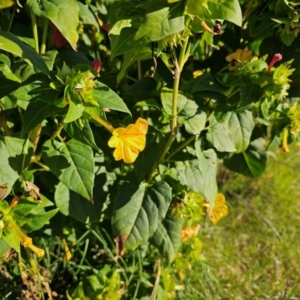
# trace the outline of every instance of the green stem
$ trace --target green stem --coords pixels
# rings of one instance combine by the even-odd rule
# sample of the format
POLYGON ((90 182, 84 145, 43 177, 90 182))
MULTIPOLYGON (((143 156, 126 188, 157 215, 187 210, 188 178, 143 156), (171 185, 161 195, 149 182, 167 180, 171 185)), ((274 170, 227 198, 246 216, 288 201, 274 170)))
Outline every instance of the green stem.
POLYGON ((59 137, 62 129, 63 129, 64 125, 64 120, 62 120, 59 125, 57 129, 53 134, 51 137, 51 139, 55 139, 58 135, 59 137))
POLYGON ((170 158, 184 148, 188 145, 194 140, 195 140, 198 135, 194 135, 190 137, 181 144, 171 153, 166 157, 165 161, 169 161, 170 158))
POLYGON ((11 29, 15 14, 16 12, 17 6, 15 3, 13 10, 12 15, 10 19, 7 31, 10 31, 11 29))
POLYGON ((184 62, 186 55, 186 51, 189 37, 186 37, 186 38, 183 43, 183 45, 180 52, 179 60, 177 61, 176 57, 174 57, 174 63, 176 70, 176 78, 174 81, 173 87, 172 110, 172 118, 170 126, 171 131, 168 139, 166 143, 158 160, 154 165, 146 181, 149 183, 156 169, 159 165, 165 161, 165 157, 169 150, 172 144, 176 137, 177 125, 177 115, 178 95, 180 78, 181 72, 183 68, 184 62))
POLYGON ((23 152, 22 165, 21 172, 23 172, 25 164, 26 157, 28 153, 29 139, 30 138, 27 138, 24 145, 23 152))
POLYGON ((33 34, 35 45, 35 49, 38 54, 39 52, 39 46, 38 35, 37 24, 35 15, 31 10, 31 16, 32 24, 33 34))
POLYGON ((43 34, 42 39, 42 43, 41 47, 40 54, 44 54, 46 51, 47 34, 48 32, 48 20, 49 19, 45 18, 44 23, 43 34))

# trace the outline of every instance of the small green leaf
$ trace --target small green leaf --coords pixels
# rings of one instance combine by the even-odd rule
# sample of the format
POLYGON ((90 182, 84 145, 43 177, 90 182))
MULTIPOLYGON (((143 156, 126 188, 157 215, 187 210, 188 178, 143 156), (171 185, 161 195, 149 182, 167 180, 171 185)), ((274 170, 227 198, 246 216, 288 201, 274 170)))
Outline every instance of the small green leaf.
POLYGON ((127 249, 134 249, 141 244, 147 241, 150 236, 156 231, 159 223, 164 219, 170 204, 172 196, 170 186, 165 182, 156 182, 153 186, 148 186, 144 183, 137 185, 128 183, 124 183, 120 187, 117 195, 114 201, 114 208, 112 221, 113 231, 115 236, 123 236, 127 237, 126 246, 127 249))
MULTIPOLYGON (((173 90, 167 88, 163 88, 161 91, 161 97, 162 105, 164 109, 168 115, 172 116, 173 90)), ((177 113, 179 114, 181 111, 185 106, 188 100, 183 94, 179 93, 177 99, 177 113)))
POLYGON ((39 54, 35 52, 36 51, 23 42, 14 35, 9 32, 1 31, 0 29, 0 49, 6 51, 24 59, 28 64, 32 65, 39 70, 44 73, 48 75, 49 71, 46 64, 42 58, 39 54))
POLYGON ((227 129, 223 124, 219 123, 215 117, 214 116, 210 119, 210 123, 208 131, 206 135, 207 140, 215 147, 217 151, 224 152, 232 152, 236 151, 236 147, 235 147, 227 129))
POLYGON ((246 176, 253 177, 258 177, 265 171, 267 160, 265 149, 265 141, 262 137, 252 141, 246 151, 242 153, 236 154, 229 158, 224 160, 224 165, 229 169, 235 172, 240 173, 246 176))
POLYGON ((158 249, 162 256, 167 258, 168 262, 171 263, 175 258, 178 250, 181 244, 181 233, 183 224, 183 220, 174 218, 171 213, 168 213, 165 219, 159 224, 157 229, 153 235, 150 239, 150 243, 158 249))
POLYGON ((20 251, 20 245, 21 239, 17 232, 13 230, 9 230, 11 231, 4 231, 2 238, 3 238, 5 242, 17 252, 19 253, 20 251))
POLYGON ((33 11, 33 13, 40 17, 44 17, 49 19, 58 29, 70 44, 75 51, 78 38, 77 28, 79 24, 78 10, 78 6, 76 0, 63 0, 65 1, 57 0, 28 0, 27 3, 28 7, 33 11))
POLYGON ((93 196, 94 172, 94 166, 93 155, 91 147, 73 139, 64 144, 54 140, 49 140, 44 143, 42 150, 42 157, 53 173, 62 182, 70 189, 86 198, 86 199, 91 200, 93 196))
POLYGON ((121 98, 112 90, 107 86, 101 82, 97 82, 93 91, 93 96, 95 101, 96 100, 102 109, 106 108, 127 113, 131 115, 131 113, 129 110, 127 106, 121 98))

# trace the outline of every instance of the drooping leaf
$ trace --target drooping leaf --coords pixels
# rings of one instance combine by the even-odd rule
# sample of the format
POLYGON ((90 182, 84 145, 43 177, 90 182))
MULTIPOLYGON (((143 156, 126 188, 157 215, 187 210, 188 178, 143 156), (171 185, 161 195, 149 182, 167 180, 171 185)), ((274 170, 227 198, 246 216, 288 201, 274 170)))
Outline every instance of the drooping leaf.
POLYGON ((234 155, 228 159, 225 159, 224 162, 225 167, 235 172, 240 173, 246 176, 253 177, 259 177, 265 170, 267 161, 265 141, 263 138, 259 138, 252 141, 246 151, 234 155))
POLYGON ((150 243, 158 249, 162 256, 167 258, 168 262, 171 263, 174 259, 181 244, 181 234, 183 223, 183 219, 175 219, 170 212, 168 213, 163 221, 159 224, 157 229, 153 235, 150 239, 150 243))
POLYGON ((39 70, 44 73, 48 75, 49 73, 48 67, 42 58, 39 54, 35 52, 35 50, 23 42, 10 32, 2 31, 0 29, 0 49, 6 51, 24 59, 28 64, 32 65, 39 70))
POLYGON ((172 195, 170 186, 165 182, 156 182, 153 186, 147 186, 145 183, 137 184, 124 183, 119 189, 118 193, 114 201, 114 208, 112 220, 112 224, 114 235, 118 237, 123 236, 127 237, 126 244, 126 248, 130 249, 134 249, 142 243, 147 241, 150 236, 155 232, 160 222, 164 219, 170 204, 172 195))
POLYGON ((218 121, 225 125, 227 128, 231 139, 236 149, 237 154, 246 150, 250 142, 251 135, 254 128, 254 124, 252 112, 247 110, 242 112, 237 113, 232 111, 228 111, 220 113, 217 116, 218 121))
POLYGON ((57 0, 28 0, 27 3, 28 7, 38 16, 48 18, 58 29, 65 38, 70 44, 75 51, 76 49, 76 44, 78 40, 78 36, 77 29, 79 23, 78 12, 78 6, 76 0, 63 0, 65 1, 57 0))
POLYGON ((6 79, 8 78, 1 77, 0 80, 1 80, 0 91, 0 99, 8 95, 12 92, 18 89, 21 85, 20 83, 12 80, 6 79))
POLYGON ((226 127, 222 123, 218 122, 216 118, 213 115, 210 121, 209 127, 208 131, 206 135, 207 140, 215 147, 217 151, 224 152, 232 152, 236 151, 236 148, 232 140, 226 127))
POLYGON ((44 143, 42 150, 42 157, 53 173, 62 182, 70 189, 87 199, 91 200, 93 196, 94 172, 94 166, 93 155, 91 147, 73 139, 66 143, 62 143, 55 140, 49 140, 44 143))

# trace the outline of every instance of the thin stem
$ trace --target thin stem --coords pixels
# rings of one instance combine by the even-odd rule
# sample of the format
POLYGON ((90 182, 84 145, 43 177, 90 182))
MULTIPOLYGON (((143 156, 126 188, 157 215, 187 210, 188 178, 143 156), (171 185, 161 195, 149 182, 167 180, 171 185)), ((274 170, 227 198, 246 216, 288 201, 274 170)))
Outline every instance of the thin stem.
POLYGON ((35 276, 38 272, 38 268, 36 262, 33 257, 32 252, 27 248, 25 248, 26 253, 30 264, 31 265, 31 269, 34 275, 35 273, 35 276))
POLYGON ((113 127, 106 121, 100 117, 96 118, 98 117, 92 117, 92 119, 104 127, 110 132, 112 133, 115 129, 114 127, 113 127))
POLYGON ((46 51, 47 34, 48 32, 48 20, 49 19, 45 18, 44 23, 43 34, 42 39, 42 43, 41 47, 40 54, 44 54, 46 51))
POLYGON ((172 110, 172 118, 170 126, 171 130, 169 137, 166 143, 158 160, 154 165, 146 181, 149 183, 156 169, 159 165, 165 161, 165 157, 169 150, 172 144, 176 137, 177 125, 177 115, 178 95, 179 85, 181 72, 183 68, 184 62, 186 55, 186 51, 189 37, 186 37, 186 38, 183 43, 183 45, 180 52, 179 60, 178 61, 174 53, 173 59, 176 70, 175 72, 176 78, 174 81, 173 89, 172 110))
POLYGON ((23 150, 23 154, 22 163, 21 172, 23 172, 25 166, 25 162, 27 154, 28 154, 29 138, 27 138, 25 142, 23 150))
POLYGON ((167 161, 174 155, 184 148, 188 145, 194 140, 195 140, 198 135, 194 135, 190 137, 181 144, 171 153, 165 158, 165 161, 167 161))
POLYGON ((35 49, 38 54, 39 52, 39 46, 38 35, 37 24, 35 15, 31 10, 31 16, 32 24, 33 34, 35 45, 35 49))
POLYGON ((282 135, 282 148, 284 152, 289 152, 288 141, 288 139, 289 131, 287 127, 285 128, 284 129, 282 135))
POLYGON ((17 6, 15 3, 13 10, 12 15, 10 19, 7 31, 10 31, 11 29, 15 14, 16 12, 17 6))
MULTIPOLYGON (((141 61, 139 60, 137 61, 138 69, 138 80, 140 81, 142 77, 142 70, 141 61)), ((140 107, 140 117, 144 118, 142 117, 144 117, 143 107, 140 107)))
POLYGON ((57 129, 53 134, 51 137, 51 139, 55 139, 58 135, 59 137, 62 129, 63 129, 64 125, 64 120, 62 120, 59 125, 57 129))

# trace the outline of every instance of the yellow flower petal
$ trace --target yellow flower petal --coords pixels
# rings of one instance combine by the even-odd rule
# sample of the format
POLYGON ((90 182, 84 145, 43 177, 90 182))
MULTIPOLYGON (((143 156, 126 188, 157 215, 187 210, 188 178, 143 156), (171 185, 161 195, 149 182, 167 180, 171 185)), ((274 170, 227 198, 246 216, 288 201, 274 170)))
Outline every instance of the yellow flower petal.
POLYGON ((232 53, 225 58, 227 60, 225 61, 231 62, 233 60, 240 62, 238 63, 243 63, 247 61, 251 61, 252 57, 253 59, 253 55, 252 51, 248 50, 237 49, 236 52, 232 53))
POLYGON ((146 134, 148 130, 148 122, 140 117, 135 124, 131 124, 124 128, 118 128, 113 131, 113 135, 108 142, 109 147, 116 148, 113 153, 114 158, 117 160, 123 159, 125 163, 131 163, 135 161, 139 153, 144 150, 146 142, 146 134))
POLYGON ((207 211, 210 218, 213 223, 215 224, 222 218, 226 216, 228 212, 228 208, 226 204, 226 200, 224 195, 222 193, 218 193, 216 197, 214 209, 209 209, 211 208, 207 207, 207 211))

